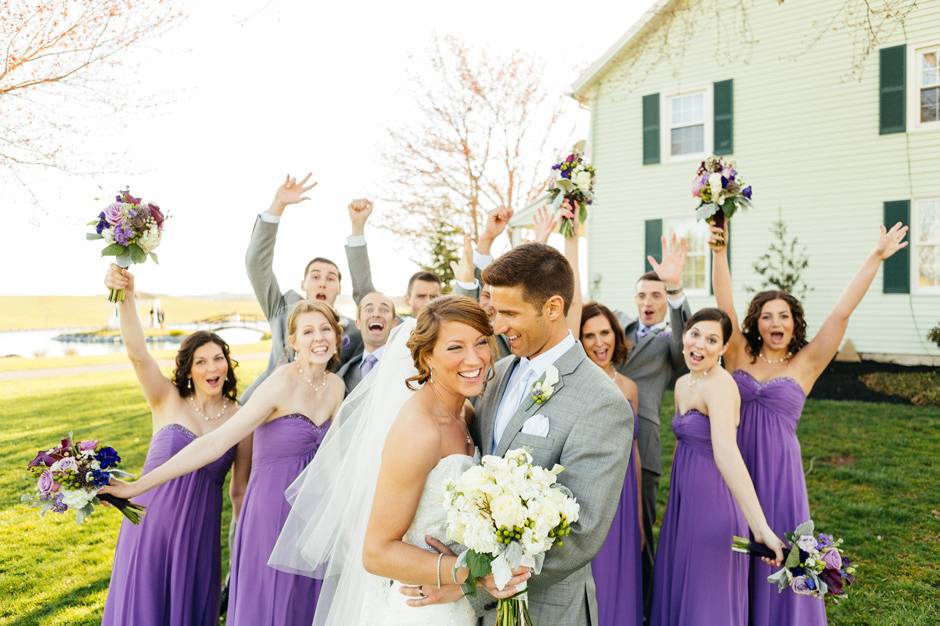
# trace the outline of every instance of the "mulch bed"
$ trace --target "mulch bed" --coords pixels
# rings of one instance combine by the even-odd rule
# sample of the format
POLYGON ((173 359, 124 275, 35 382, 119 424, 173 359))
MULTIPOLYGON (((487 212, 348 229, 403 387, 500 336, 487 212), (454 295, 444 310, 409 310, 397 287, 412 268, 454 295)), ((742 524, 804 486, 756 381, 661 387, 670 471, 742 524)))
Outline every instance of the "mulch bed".
POLYGON ((832 361, 818 380, 809 396, 812 399, 850 400, 854 401, 879 402, 902 404, 910 404, 909 400, 903 397, 881 393, 869 388, 859 380, 862 375, 877 372, 923 372, 936 371, 937 367, 925 366, 906 366, 890 363, 885 363, 870 361, 864 361, 857 363, 832 361))

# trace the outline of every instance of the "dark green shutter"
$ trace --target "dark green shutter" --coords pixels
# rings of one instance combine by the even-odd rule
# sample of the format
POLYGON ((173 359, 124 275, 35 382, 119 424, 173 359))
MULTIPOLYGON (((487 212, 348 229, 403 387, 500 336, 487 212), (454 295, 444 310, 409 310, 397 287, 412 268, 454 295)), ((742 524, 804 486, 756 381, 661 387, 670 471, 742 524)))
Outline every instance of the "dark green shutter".
MULTIPOLYGON (((910 293, 910 248, 906 247, 897 252, 883 263, 883 293, 910 293)), ((884 202, 884 226, 889 229, 897 222, 901 222, 905 224, 910 224, 910 200, 900 200, 884 202)))
POLYGON ((652 267, 645 257, 651 256, 660 262, 662 259, 662 242, 661 242, 663 223, 661 219, 645 220, 645 249, 644 262, 645 272, 652 271, 652 267))
POLYGON ((642 101, 642 118, 643 124, 642 128, 643 144, 643 164, 655 164, 660 162, 660 124, 659 93, 643 96, 642 101))
POLYGON ((905 87, 906 79, 906 45, 880 49, 880 134, 885 134, 905 132, 906 128, 905 102, 906 98, 905 87))
POLYGON ((726 80, 714 83, 713 92, 714 154, 719 155, 727 155, 733 153, 733 80, 726 80))

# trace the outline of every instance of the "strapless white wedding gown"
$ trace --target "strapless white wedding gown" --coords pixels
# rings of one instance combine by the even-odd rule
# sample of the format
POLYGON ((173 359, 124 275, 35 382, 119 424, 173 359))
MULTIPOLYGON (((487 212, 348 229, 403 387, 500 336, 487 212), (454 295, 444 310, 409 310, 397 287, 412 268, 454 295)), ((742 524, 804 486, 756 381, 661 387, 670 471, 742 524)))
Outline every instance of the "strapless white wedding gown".
MULTIPOLYGON (((360 624, 374 626, 474 626, 478 623, 474 611, 465 597, 456 602, 420 607, 407 606, 408 597, 400 593, 401 582, 385 579, 380 589, 365 599, 360 624)), ((442 458, 428 475, 413 521, 403 538, 405 542, 429 551, 435 552, 423 539, 427 535, 446 541, 446 513, 443 506, 444 484, 447 479, 458 479, 463 472, 481 461, 478 450, 473 457, 457 454, 442 458)), ((450 571, 441 571, 442 583, 451 581, 450 571)), ((459 553, 463 548, 452 543, 447 545, 459 553)))

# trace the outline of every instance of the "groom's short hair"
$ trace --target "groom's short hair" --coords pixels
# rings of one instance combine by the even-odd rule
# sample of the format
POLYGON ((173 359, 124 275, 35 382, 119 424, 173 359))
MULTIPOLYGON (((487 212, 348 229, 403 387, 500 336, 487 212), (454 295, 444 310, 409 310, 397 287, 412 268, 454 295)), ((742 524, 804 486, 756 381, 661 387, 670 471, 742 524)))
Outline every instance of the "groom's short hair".
POLYGON ((539 243, 527 243, 514 248, 497 259, 484 270, 481 281, 488 285, 498 287, 522 287, 523 297, 537 309, 541 309, 550 297, 557 295, 564 300, 564 311, 567 315, 573 297, 574 287, 573 270, 565 257, 553 247, 539 243))

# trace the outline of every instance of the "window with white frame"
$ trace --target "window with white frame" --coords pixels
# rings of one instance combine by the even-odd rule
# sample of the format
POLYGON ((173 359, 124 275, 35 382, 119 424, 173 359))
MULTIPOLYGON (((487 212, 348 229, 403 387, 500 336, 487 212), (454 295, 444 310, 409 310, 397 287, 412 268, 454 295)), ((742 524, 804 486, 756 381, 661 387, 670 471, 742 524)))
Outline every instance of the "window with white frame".
POLYGON ((927 48, 923 48, 916 51, 916 64, 918 76, 917 80, 919 104, 919 120, 922 125, 933 122, 940 122, 940 44, 927 48))
POLYGON ((670 126, 670 134, 669 139, 671 156, 677 156, 691 154, 701 154, 705 152, 705 122, 706 118, 705 103, 705 91, 673 96, 669 96, 670 126))
POLYGON ((914 270, 915 291, 923 293, 940 293, 940 198, 917 200, 914 205, 913 234, 913 247, 912 251, 914 270))
POLYGON ((686 240, 688 247, 688 254, 683 273, 683 284, 687 293, 703 295, 709 292, 710 267, 711 257, 707 243, 709 236, 708 224, 693 217, 665 218, 663 222, 663 234, 669 242, 674 233, 678 238, 686 240))

